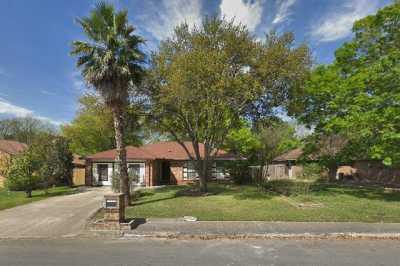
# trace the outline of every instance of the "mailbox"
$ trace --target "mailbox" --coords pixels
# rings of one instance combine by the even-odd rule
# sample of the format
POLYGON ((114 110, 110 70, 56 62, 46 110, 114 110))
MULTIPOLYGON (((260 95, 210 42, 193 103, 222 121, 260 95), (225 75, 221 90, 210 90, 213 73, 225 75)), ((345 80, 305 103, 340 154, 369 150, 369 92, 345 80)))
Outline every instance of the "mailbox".
POLYGON ((111 199, 106 199, 105 202, 105 208, 111 209, 116 208, 118 208, 118 204, 117 200, 111 199))
POLYGON ((124 198, 124 194, 120 193, 114 193, 112 194, 108 194, 104 196, 104 221, 107 222, 114 222, 119 223, 124 222, 125 218, 125 209, 124 198))

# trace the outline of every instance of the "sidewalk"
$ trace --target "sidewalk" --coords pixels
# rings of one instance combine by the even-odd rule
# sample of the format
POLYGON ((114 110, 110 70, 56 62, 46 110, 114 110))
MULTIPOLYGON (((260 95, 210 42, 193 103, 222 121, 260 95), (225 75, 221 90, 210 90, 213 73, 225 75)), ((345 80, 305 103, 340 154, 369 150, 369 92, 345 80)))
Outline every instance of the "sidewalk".
POLYGON ((276 238, 289 239, 303 239, 307 238, 314 239, 358 239, 362 238, 377 239, 393 239, 400 240, 400 223, 327 223, 305 222, 258 222, 254 221, 244 222, 240 221, 224 222, 211 222, 206 221, 190 222, 174 219, 150 219, 146 221, 138 221, 131 231, 125 231, 123 236, 127 238, 146 237, 189 239, 195 238, 202 239, 214 239, 218 238, 239 239, 271 239, 276 238))

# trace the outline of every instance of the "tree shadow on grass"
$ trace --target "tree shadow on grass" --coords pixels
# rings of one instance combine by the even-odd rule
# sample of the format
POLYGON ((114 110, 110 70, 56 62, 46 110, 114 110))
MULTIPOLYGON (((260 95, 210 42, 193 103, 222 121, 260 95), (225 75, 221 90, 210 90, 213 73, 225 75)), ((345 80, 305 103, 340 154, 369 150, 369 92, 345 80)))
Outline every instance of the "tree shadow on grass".
POLYGON ((249 185, 243 186, 228 184, 223 184, 209 183, 208 192, 206 193, 200 193, 196 185, 179 186, 175 186, 159 188, 151 190, 145 190, 141 191, 137 201, 132 202, 131 206, 136 206, 154 203, 162 201, 169 200, 181 197, 197 198, 201 197, 220 196, 232 196, 236 200, 260 200, 262 199, 267 200, 272 199, 275 195, 265 191, 261 190, 256 186, 249 185), (152 199, 152 197, 156 197, 158 193, 165 193, 165 195, 160 195, 159 197, 152 199), (149 197, 149 199, 145 198, 149 197))
POLYGON ((381 187, 377 187, 354 185, 343 184, 335 183, 318 183, 311 186, 311 190, 314 195, 319 196, 334 196, 347 195, 359 198, 362 198, 372 200, 387 201, 392 202, 396 201, 400 202, 400 191, 388 191, 384 189, 386 188, 381 187))

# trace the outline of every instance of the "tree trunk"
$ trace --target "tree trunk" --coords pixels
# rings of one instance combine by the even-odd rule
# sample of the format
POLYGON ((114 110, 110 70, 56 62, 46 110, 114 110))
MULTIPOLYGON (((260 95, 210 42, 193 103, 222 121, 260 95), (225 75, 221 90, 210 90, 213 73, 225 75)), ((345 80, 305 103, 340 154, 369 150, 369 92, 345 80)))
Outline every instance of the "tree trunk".
POLYGON ((27 188, 26 193, 27 198, 32 198, 32 189, 28 189, 27 188))
POLYGON ((112 107, 113 116, 115 133, 115 137, 117 156, 116 160, 117 168, 117 173, 116 173, 120 180, 120 191, 124 194, 125 202, 125 206, 130 206, 130 192, 128 175, 127 166, 126 155, 126 151, 124 141, 124 115, 121 106, 116 105, 112 107))
POLYGON ((336 181, 337 167, 338 169, 337 165, 330 165, 328 169, 328 177, 330 182, 334 182, 336 181))
POLYGON ((201 170, 199 179, 200 191, 204 193, 208 192, 207 191, 207 187, 208 169, 208 161, 205 159, 203 159, 201 165, 201 170))
POLYGON ((204 157, 202 161, 201 167, 200 184, 200 191, 204 193, 206 193, 208 190, 207 185, 209 170, 209 148, 206 142, 204 145, 204 157))

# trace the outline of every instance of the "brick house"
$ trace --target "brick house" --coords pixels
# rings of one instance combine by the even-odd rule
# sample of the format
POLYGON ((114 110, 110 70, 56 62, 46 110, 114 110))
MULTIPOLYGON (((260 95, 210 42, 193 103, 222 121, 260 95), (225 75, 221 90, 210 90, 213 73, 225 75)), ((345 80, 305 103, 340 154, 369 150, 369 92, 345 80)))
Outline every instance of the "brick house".
POLYGON ((268 171, 268 175, 274 178, 297 178, 303 174, 303 166, 298 164, 297 163, 298 159, 303 155, 303 150, 300 148, 289 150, 289 151, 274 158, 271 165, 269 167, 268 171))
POLYGON ((5 177, 1 175, 1 173, 7 165, 10 159, 14 156, 19 154, 23 152, 27 149, 28 146, 26 144, 11 140, 0 140, 0 187, 4 187, 4 183, 5 177))
MULTIPOLYGON (((353 180, 362 183, 391 184, 400 184, 400 167, 388 167, 378 160, 364 160, 360 159, 358 160, 354 160, 346 165, 341 165, 337 168, 336 175, 336 180, 353 180)), ((303 165, 298 163, 303 154, 303 150, 299 148, 289 151, 275 158, 272 163, 268 168, 268 175, 270 179, 291 178, 296 178, 301 176, 304 171, 303 165)), ((320 173, 326 175, 329 173, 320 173)), ((310 162, 315 161, 315 160, 310 160, 310 162)))
MULTIPOLYGON (((147 186, 184 184, 192 182, 198 179, 198 175, 184 148, 178 142, 159 142, 159 143, 143 145, 142 147, 126 146, 127 156, 128 174, 133 175, 135 174, 140 178, 135 185, 142 186, 147 186)), ((85 185, 99 185, 110 186, 112 183, 112 178, 115 165, 116 149, 100 152, 86 157, 86 166, 85 185)), ((224 162, 238 159, 239 158, 222 150, 219 150, 215 158, 211 176, 215 179, 226 179, 229 175, 224 166, 224 162)), ((185 142, 185 146, 193 157, 195 157, 193 148, 191 142, 185 142)), ((203 156, 204 147, 201 143, 200 147, 201 155, 203 156)))

